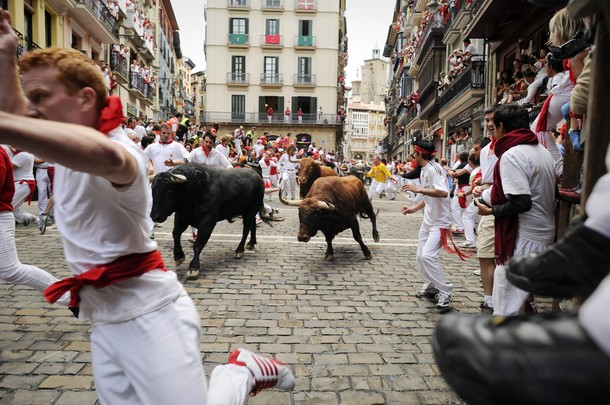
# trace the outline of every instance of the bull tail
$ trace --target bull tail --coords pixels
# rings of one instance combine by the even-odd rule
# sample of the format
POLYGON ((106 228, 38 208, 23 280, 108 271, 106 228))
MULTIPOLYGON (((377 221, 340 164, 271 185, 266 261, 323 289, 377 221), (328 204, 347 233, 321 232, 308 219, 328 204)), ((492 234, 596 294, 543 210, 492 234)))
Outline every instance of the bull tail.
MULTIPOLYGON (((361 210, 359 213, 360 218, 365 219, 370 219, 370 217, 365 210, 361 210)), ((377 217, 379 212, 379 208, 374 214, 374 217, 377 217)))

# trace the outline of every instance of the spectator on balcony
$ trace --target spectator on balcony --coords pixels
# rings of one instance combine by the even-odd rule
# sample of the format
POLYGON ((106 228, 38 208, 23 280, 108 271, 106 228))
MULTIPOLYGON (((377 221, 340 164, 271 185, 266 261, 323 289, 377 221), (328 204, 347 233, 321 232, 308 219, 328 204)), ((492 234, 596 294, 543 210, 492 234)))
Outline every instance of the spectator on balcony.
POLYGON ((524 71, 523 67, 523 63, 521 59, 519 58, 515 58, 512 63, 513 65, 513 70, 512 72, 513 74, 519 71, 524 71))
POLYGON ((316 122, 317 124, 321 124, 322 123, 322 119, 323 111, 322 106, 320 106, 317 111, 317 115, 316 122))
POLYGON ((302 109, 300 106, 297 112, 298 122, 300 124, 302 123, 303 115, 302 109))
POLYGON ((132 88, 136 88, 138 85, 138 80, 140 68, 139 63, 138 61, 134 59, 131 64, 130 71, 131 71, 130 78, 130 84, 132 88))
POLYGON ((291 112, 289 107, 287 106, 284 112, 284 121, 285 123, 289 123, 290 122, 291 112))
POLYGON ((474 61, 478 61, 482 60, 479 52, 475 44, 473 44, 469 38, 464 38, 463 42, 465 47, 465 50, 462 55, 463 59, 463 63, 466 65, 474 61))
POLYGON ((450 66, 449 75, 453 78, 457 76, 463 67, 462 58, 462 54, 461 49, 455 49, 449 58, 449 64, 450 66))
POLYGON ((274 109, 270 106, 267 107, 266 113, 268 118, 268 122, 271 123, 273 119, 274 109))

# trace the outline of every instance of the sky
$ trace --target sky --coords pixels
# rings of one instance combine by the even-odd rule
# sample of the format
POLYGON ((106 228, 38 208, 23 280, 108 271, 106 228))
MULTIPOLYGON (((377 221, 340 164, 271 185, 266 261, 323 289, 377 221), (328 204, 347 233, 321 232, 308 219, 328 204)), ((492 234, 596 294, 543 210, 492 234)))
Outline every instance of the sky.
MULTIPOLYGON (((348 48, 349 59, 346 71, 346 79, 348 83, 360 77, 359 72, 364 60, 372 57, 372 51, 376 46, 383 54, 383 49, 396 2, 395 0, 347 0, 346 15, 347 20, 348 48)), ((173 9, 177 19, 180 31, 181 47, 183 55, 191 59, 196 66, 193 72, 205 70, 205 57, 203 51, 203 47, 205 31, 204 8, 207 0, 172 0, 173 9)))

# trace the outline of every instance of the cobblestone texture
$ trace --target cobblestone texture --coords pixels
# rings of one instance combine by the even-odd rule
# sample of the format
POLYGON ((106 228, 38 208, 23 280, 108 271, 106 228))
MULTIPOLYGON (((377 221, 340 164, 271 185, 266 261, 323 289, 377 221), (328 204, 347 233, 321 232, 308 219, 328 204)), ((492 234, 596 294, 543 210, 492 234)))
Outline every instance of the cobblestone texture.
MULTIPOLYGON (((298 382, 293 393, 263 392, 248 401, 250 405, 283 404, 306 405, 368 405, 381 404, 422 405, 462 403, 444 382, 434 362, 430 340, 435 324, 441 316, 433 304, 414 297, 421 284, 414 263, 421 214, 404 217, 398 210, 404 199, 396 201, 374 200, 374 206, 379 209, 378 226, 381 237, 379 244, 372 241, 370 220, 361 220, 362 233, 374 259, 367 261, 348 231, 336 237, 334 262, 324 262, 325 241, 320 234, 306 244, 297 242, 298 217, 296 208, 281 206, 276 200, 270 205, 278 207, 287 220, 258 227, 258 244, 255 251, 246 251, 242 259, 235 259, 234 254, 241 232, 241 222, 218 224, 201 257, 202 271, 199 280, 184 282, 201 315, 202 330, 201 351, 207 375, 216 364, 225 362, 231 349, 239 346, 270 354, 293 367, 298 382)), ((88 405, 96 403, 88 340, 89 324, 75 319, 67 309, 45 303, 39 293, 25 287, 0 283, 0 296, 3 306, 0 310, 0 404, 88 405)), ((62 253, 60 238, 54 225, 42 237, 35 226, 16 228, 17 243, 22 261, 45 268, 59 277, 69 276, 62 253)), ((471 273, 479 266, 474 258, 464 262, 443 252, 441 258, 443 268, 455 287, 453 309, 460 312, 476 314, 482 297, 478 278, 471 273)), ((154 230, 168 268, 177 271, 183 281, 188 261, 192 255, 186 232, 183 238, 187 261, 177 269, 171 256, 171 221, 154 230)))

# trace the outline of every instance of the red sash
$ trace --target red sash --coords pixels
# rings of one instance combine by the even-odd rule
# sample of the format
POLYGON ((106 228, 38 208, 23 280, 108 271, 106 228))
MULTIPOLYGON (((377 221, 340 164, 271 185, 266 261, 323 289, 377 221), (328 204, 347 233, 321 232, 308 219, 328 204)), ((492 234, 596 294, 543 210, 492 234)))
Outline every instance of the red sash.
POLYGON ((44 292, 44 297, 48 302, 53 303, 63 296, 66 292, 71 291, 70 307, 78 307, 80 300, 79 292, 82 287, 88 285, 92 285, 97 288, 101 288, 132 278, 138 277, 148 272, 156 269, 166 271, 160 252, 157 250, 145 253, 135 253, 120 257, 109 264, 101 265, 91 269, 82 274, 67 278, 59 281, 46 288, 44 292))
POLYGON ((27 183, 28 186, 30 190, 30 192, 26 200, 28 203, 28 205, 30 205, 35 191, 36 189, 36 184, 35 180, 21 180, 16 182, 19 184, 27 183))

